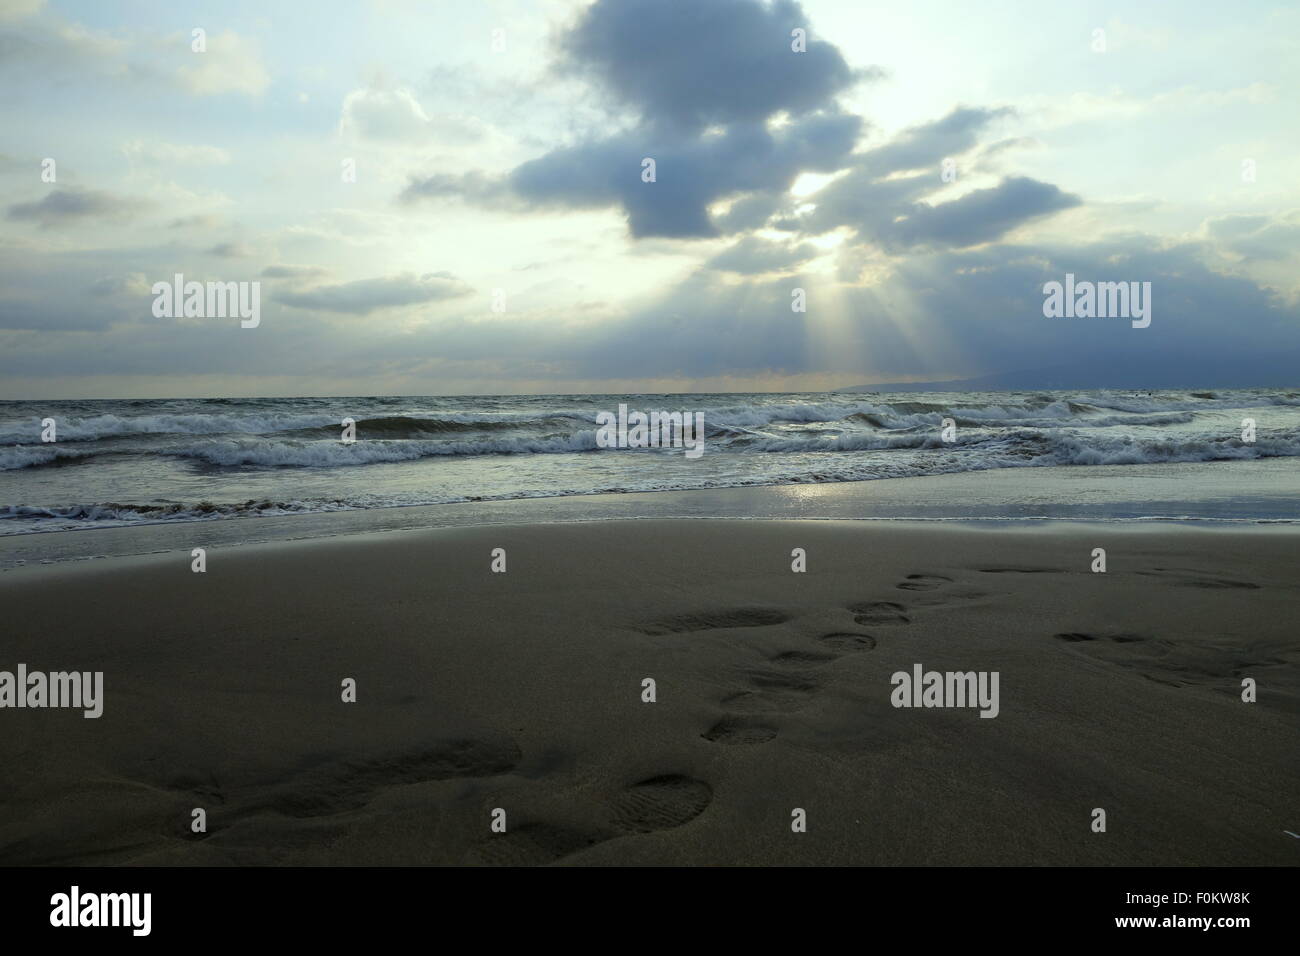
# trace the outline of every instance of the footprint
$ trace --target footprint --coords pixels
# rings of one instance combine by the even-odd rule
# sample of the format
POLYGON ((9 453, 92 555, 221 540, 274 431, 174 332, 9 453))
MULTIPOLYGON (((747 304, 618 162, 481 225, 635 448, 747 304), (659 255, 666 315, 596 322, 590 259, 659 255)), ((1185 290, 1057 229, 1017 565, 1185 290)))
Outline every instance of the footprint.
POLYGON ((874 649, 877 645, 876 639, 870 635, 844 632, 839 632, 824 635, 819 639, 828 646, 837 650, 848 652, 874 649))
POLYGON ((978 569, 981 573, 1002 573, 1025 574, 1050 573, 1069 573, 1063 569, 1053 568, 1033 568, 1011 567, 994 568, 978 569))
POLYGON ((761 689, 768 689, 806 693, 810 693, 820 686, 820 682, 805 675, 793 674, 787 672, 754 670, 748 673, 749 680, 752 685, 761 689))
POLYGON ((809 694, 801 693, 743 690, 724 697, 719 703, 728 710, 746 714, 760 715, 775 712, 789 712, 798 710, 806 704, 809 694))
POLYGON ((681 775, 671 774, 647 779, 634 784, 610 801, 611 818, 615 827, 627 833, 648 833, 679 827, 698 817, 711 803, 713 793, 711 787, 702 781, 681 775))
POLYGON ((787 666, 817 666, 837 659, 838 655, 818 653, 812 651, 792 650, 777 654, 769 659, 772 663, 787 666))
POLYGON ((1254 583, 1224 578, 1209 577, 1195 571, 1182 571, 1178 569, 1154 568, 1149 571, 1141 571, 1135 572, 1141 575, 1162 577, 1171 579, 1176 586, 1206 589, 1259 589, 1260 585, 1254 583))
POLYGON ((495 865, 545 865, 612 838, 614 835, 595 832, 583 832, 546 823, 530 823, 491 838, 475 847, 470 854, 471 861, 495 865))
POLYGON ((746 673, 748 680, 753 689, 740 690, 723 698, 719 703, 728 710, 751 714, 760 714, 773 711, 790 711, 800 709, 820 685, 819 681, 802 672, 752 670, 746 673))
POLYGON ((910 618, 903 614, 905 607, 897 602, 866 602, 852 605, 847 609, 855 615, 855 622, 861 625, 878 624, 905 624, 910 623, 910 618))
POLYGON ((1239 646, 1223 643, 1174 641, 1130 633, 1101 634, 1070 632, 1055 635, 1057 639, 1077 645, 1089 656, 1134 672, 1153 682, 1174 687, 1209 685, 1239 691, 1234 685, 1242 675, 1286 664, 1281 658, 1256 654, 1239 646))
POLYGON ((718 629, 771 626, 787 622, 791 617, 781 611, 765 608, 738 608, 677 616, 637 627, 640 632, 649 635, 658 635, 718 629))
POLYGON ((773 728, 739 715, 727 715, 701 736, 706 740, 728 745, 752 745, 766 742, 776 737, 778 731, 773 728))
POLYGON ((915 591, 923 591, 934 590, 946 584, 952 583, 952 579, 945 576, 925 574, 912 574, 906 576, 906 581, 895 586, 899 589, 915 591))
POLYGON ((522 756, 513 739, 505 738, 497 741, 469 740, 452 741, 431 750, 392 755, 361 761, 326 763, 306 771, 248 809, 268 809, 293 817, 320 817, 354 810, 367 805, 377 792, 391 787, 439 780, 496 776, 513 770, 522 756))
POLYGON ((1074 643, 1101 640, 1107 640, 1118 643, 1133 643, 1148 640, 1146 636, 1124 633, 1108 635, 1097 635, 1077 632, 1057 633, 1055 638, 1068 642, 1074 643))
MULTIPOLYGON (((545 822, 528 823, 484 841, 470 851, 469 861, 497 865, 542 865, 554 862, 601 843, 631 835, 649 833, 679 827, 698 817, 712 803, 713 789, 702 781, 679 774, 670 774, 645 779, 625 789, 608 802, 608 814, 612 828, 581 830, 545 822)), ((762 742, 758 741, 723 741, 728 742, 762 742)))

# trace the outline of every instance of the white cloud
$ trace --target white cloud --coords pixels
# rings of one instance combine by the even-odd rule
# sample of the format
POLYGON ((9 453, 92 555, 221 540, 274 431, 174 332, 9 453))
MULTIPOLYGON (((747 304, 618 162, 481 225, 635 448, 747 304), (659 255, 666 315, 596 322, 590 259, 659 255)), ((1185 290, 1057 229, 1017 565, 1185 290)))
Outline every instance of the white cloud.
POLYGON ((33 15, 43 7, 44 0, 0 0, 0 20, 18 19, 33 15))
POLYGON ((437 139, 445 146, 480 141, 485 133, 482 124, 473 118, 447 114, 428 114, 411 90, 404 88, 390 89, 361 89, 350 92, 343 100, 339 129, 341 136, 382 142, 417 145, 437 139))
POLYGON ((230 163, 231 159, 229 152, 221 148, 205 145, 176 144, 158 141, 150 142, 136 139, 123 143, 122 151, 131 161, 170 165, 224 165, 230 163))
POLYGON ((184 88, 196 95, 211 95, 228 92, 237 92, 257 96, 264 92, 269 83, 269 74, 262 62, 257 42, 230 30, 206 37, 206 52, 188 54, 192 61, 179 69, 178 76, 184 88))

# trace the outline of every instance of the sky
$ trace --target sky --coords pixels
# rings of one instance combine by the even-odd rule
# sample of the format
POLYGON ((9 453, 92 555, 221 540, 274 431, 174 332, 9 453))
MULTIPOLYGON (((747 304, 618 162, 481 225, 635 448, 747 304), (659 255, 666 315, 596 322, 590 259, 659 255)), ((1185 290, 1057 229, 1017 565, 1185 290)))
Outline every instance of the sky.
POLYGON ((1085 377, 1120 363, 1198 382, 1229 366, 1264 384, 1300 383, 1300 113, 1300 5, 1262 2, 875 2, 828 0, 374 0, 291 2, 0 0, 0 396, 7 399, 313 395, 815 391, 865 383, 949 380, 1070 364, 1085 377), (1045 317, 1043 285, 1069 275, 1092 282, 1151 282, 1152 317, 1144 329, 1123 318, 1045 317), (244 329, 237 318, 155 315, 154 284, 180 274, 190 281, 259 283, 260 323, 244 329))

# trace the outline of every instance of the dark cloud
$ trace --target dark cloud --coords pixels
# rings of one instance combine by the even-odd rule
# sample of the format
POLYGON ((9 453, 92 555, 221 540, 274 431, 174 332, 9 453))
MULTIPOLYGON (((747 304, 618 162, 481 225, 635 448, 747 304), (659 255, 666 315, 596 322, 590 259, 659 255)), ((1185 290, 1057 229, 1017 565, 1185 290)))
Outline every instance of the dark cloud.
POLYGON ((85 331, 107 328, 115 317, 107 314, 102 310, 89 309, 80 304, 53 303, 42 299, 26 299, 10 295, 0 296, 0 330, 85 331))
POLYGON ((469 294, 470 290, 462 281, 447 273, 432 273, 417 277, 410 273, 307 288, 277 292, 276 300, 294 308, 363 315, 379 310, 450 299, 469 294))
POLYGON ((884 176, 891 173, 932 168, 937 178, 942 160, 958 156, 972 149, 977 143, 980 135, 993 120, 1014 114, 1010 108, 989 109, 958 107, 939 120, 907 129, 888 143, 866 153, 861 162, 862 169, 875 176, 884 176))
POLYGON ((637 112, 637 124, 618 133, 554 150, 500 177, 436 174, 412 179, 399 198, 405 203, 458 197, 483 206, 520 209, 569 209, 622 208, 633 238, 706 238, 752 228, 780 205, 780 197, 802 171, 836 171, 846 166, 864 127, 861 118, 842 112, 834 100, 858 78, 831 44, 810 37, 805 53, 791 50, 793 28, 811 31, 807 16, 794 0, 715 0, 706 4, 690 0, 600 0, 585 10, 559 44, 562 66, 585 76, 600 90, 637 112), (708 208, 717 201, 740 197, 727 215, 714 220, 708 208), (656 182, 642 181, 643 162, 648 157, 656 162, 656 182), (780 113, 783 122, 769 125, 767 121, 780 113))
POLYGON ((1009 137, 990 144, 982 148, 980 152, 980 159, 992 158, 1006 152, 1018 149, 1035 149, 1043 146, 1042 141, 1034 137, 1028 136, 1009 137))
POLYGON ((265 267, 260 274, 262 278, 279 279, 290 279, 318 277, 327 274, 328 270, 317 266, 302 266, 282 264, 265 267))
POLYGON ((205 251, 209 254, 222 258, 248 258, 255 254, 248 246, 241 243, 231 242, 225 242, 212 246, 205 251))
POLYGON ((38 222, 43 227, 64 225, 88 219, 128 219, 143 209, 145 204, 137 200, 119 197, 107 192, 76 189, 55 189, 37 201, 10 205, 7 214, 10 220, 38 222))
MULTIPOLYGON (((96 275, 99 270, 115 267, 94 253, 75 253, 27 256, 20 262, 11 258, 0 258, 0 329, 51 332, 104 330, 116 323, 148 314, 150 301, 149 283, 141 272, 96 275)), ((53 339, 45 342, 41 349, 53 352, 55 343, 53 339)))
POLYGON ((976 190, 954 200, 936 205, 917 204, 902 218, 892 223, 881 238, 886 246, 906 248, 930 244, 947 247, 966 247, 998 239, 1021 224, 1082 204, 1079 198, 1064 192, 1055 186, 1025 177, 1006 178, 996 187, 976 190))
POLYGON ((172 220, 169 224, 169 228, 214 228, 222 223, 221 217, 209 214, 196 214, 189 216, 182 217, 172 220))
MULTIPOLYGON (((58 331, 56 336, 12 334, 0 354, 0 371, 30 370, 38 361, 45 375, 172 372, 274 374, 299 366, 305 350, 320 359, 313 371, 337 363, 351 377, 385 383, 399 370, 435 366, 445 377, 507 384, 524 379, 567 383, 611 379, 631 383, 669 378, 705 384, 723 378, 812 373, 842 375, 842 385, 1073 365, 1082 377, 1113 367, 1148 369, 1150 383, 1205 384, 1222 368, 1255 369, 1262 380, 1293 378, 1300 347, 1300 308, 1258 282, 1212 269, 1220 243, 1210 238, 1170 245, 1154 235, 1134 234, 1089 244, 990 244, 963 249, 924 248, 900 259, 879 259, 871 283, 838 283, 825 274, 737 277, 702 268, 664 293, 632 304, 624 311, 597 306, 560 315, 514 312, 484 320, 484 303, 451 304, 413 329, 403 323, 321 321, 328 312, 356 314, 430 299, 413 275, 315 288, 285 306, 264 300, 264 318, 252 352, 228 326, 153 321, 128 252, 43 255, 0 263, 0 329, 58 331), (1153 310, 1150 328, 1136 330, 1125 320, 1044 318, 1043 283, 1061 281, 1067 272, 1092 281, 1151 281, 1153 310), (792 313, 790 292, 795 286, 806 289, 808 312, 792 313), (86 348, 78 330, 99 329, 94 349, 86 348), (130 281, 93 282, 94 276, 123 276, 130 281)), ((425 278, 446 293, 462 286, 446 274, 425 278)), ((1220 231, 1267 229, 1270 222, 1221 225, 1220 231)))
POLYGON ((720 199, 752 193, 783 194, 802 171, 833 171, 843 166, 858 137, 862 121, 854 115, 835 113, 811 115, 772 131, 759 124, 737 124, 718 134, 679 140, 631 132, 614 139, 559 150, 519 166, 507 179, 514 194, 534 207, 600 208, 618 204, 624 210, 633 237, 707 238, 722 233, 722 225, 711 218, 707 207, 720 199), (655 160, 656 181, 642 181, 642 160, 648 157, 655 160))
POLYGON ((819 234, 845 225, 854 226, 866 239, 886 232, 894 220, 924 195, 941 187, 942 183, 937 173, 905 175, 881 180, 863 168, 857 168, 831 182, 809 198, 815 205, 814 209, 798 218, 788 218, 778 223, 778 228, 810 234, 819 234))
POLYGON ((779 195, 768 193, 751 195, 735 201, 725 213, 714 219, 720 231, 727 234, 754 230, 762 226, 775 214, 784 207, 784 199, 779 195))
POLYGON ((599 336, 566 345, 575 378, 597 377, 601 368, 618 368, 621 377, 698 377, 841 372, 846 385, 873 380, 866 370, 885 370, 896 379, 935 377, 954 356, 974 373, 1057 366, 1073 360, 1099 374, 1114 363, 1148 368, 1151 381, 1194 383, 1213 379, 1221 361, 1279 381, 1294 376, 1293 362, 1300 349, 1300 307, 1252 280, 1217 272, 1203 264, 1208 250, 1203 242, 1165 246, 1156 236, 1139 234, 1081 246, 990 245, 972 249, 920 252, 896 262, 890 273, 871 285, 846 285, 810 275, 723 283, 706 270, 602 330, 599 336), (1151 281, 1152 325, 1138 330, 1122 319, 1048 319, 1042 314, 1044 282, 1062 280, 1067 272, 1092 281, 1151 281), (807 290, 807 313, 791 313, 790 292, 796 285, 807 290))
MULTIPOLYGON (((1018 176, 947 202, 926 201, 948 185, 942 177, 942 160, 971 152, 994 120, 1011 115, 1012 110, 959 107, 935 121, 909 128, 890 142, 862 153, 853 152, 864 127, 862 119, 823 105, 822 109, 773 128, 758 121, 738 121, 703 132, 682 133, 682 125, 646 124, 605 139, 561 148, 521 165, 504 177, 435 175, 412 181, 400 198, 407 202, 456 196, 484 205, 520 209, 571 209, 622 208, 633 238, 705 238, 748 232, 767 224, 784 231, 815 235, 846 226, 855 230, 855 240, 898 253, 914 247, 964 247, 999 239, 1022 224, 1080 204, 1081 200, 1049 184, 1018 176), (813 208, 796 213, 787 191, 802 172, 844 173, 812 197, 813 208), (655 182, 642 180, 643 160, 655 161, 655 182), (710 206, 729 199, 736 200, 724 214, 712 216, 710 206)), ((708 17, 723 11, 743 19, 777 15, 746 0, 720 4, 708 17)), ((619 15, 606 11, 599 13, 602 37, 615 24, 628 25, 619 15)))
POLYGON ((751 0, 600 0, 586 9, 561 44, 564 68, 586 75, 621 102, 638 110, 644 122, 693 131, 710 124, 755 123, 782 111, 797 115, 820 109, 859 79, 832 44, 813 38, 808 17, 795 0, 762 3, 751 0), (806 52, 793 52, 791 31, 799 27, 807 32, 806 52))
MULTIPOLYGON (((1082 378, 1104 371, 1108 363, 1146 365, 1152 383, 1209 381, 1220 363, 1255 367, 1266 378, 1281 371, 1281 356, 1300 350, 1300 309, 1261 284, 1242 277, 1223 274, 1204 264, 1210 250, 1205 243, 1191 242, 1169 245, 1154 235, 1136 234, 1094 243, 1074 246, 998 245, 909 257, 879 286, 861 289, 854 310, 877 311, 900 294, 907 294, 915 310, 910 326, 941 328, 944 342, 951 349, 974 360, 970 367, 989 371, 1038 368, 1076 362, 1082 378), (1067 272, 1078 280, 1151 282, 1152 322, 1147 329, 1133 329, 1128 321, 1104 319, 1052 319, 1042 316, 1044 282, 1063 280, 1067 272)), ((930 372, 920 360, 912 365, 918 375, 930 372)))
POLYGON ((1020 225, 1081 204, 1081 199, 1053 185, 1024 177, 1006 177, 996 186, 970 192, 953 201, 931 202, 925 198, 944 189, 941 160, 971 150, 988 124, 1007 111, 958 108, 936 122, 914 127, 893 142, 859 155, 852 169, 809 197, 816 208, 800 217, 787 217, 775 224, 781 229, 815 235, 846 225, 856 231, 855 240, 898 253, 920 246, 961 248, 999 239, 1020 225))
POLYGON ((1282 261, 1300 255, 1300 210, 1279 214, 1276 218, 1264 215, 1231 215, 1209 220, 1205 225, 1206 234, 1218 243, 1223 250, 1245 261, 1282 261))

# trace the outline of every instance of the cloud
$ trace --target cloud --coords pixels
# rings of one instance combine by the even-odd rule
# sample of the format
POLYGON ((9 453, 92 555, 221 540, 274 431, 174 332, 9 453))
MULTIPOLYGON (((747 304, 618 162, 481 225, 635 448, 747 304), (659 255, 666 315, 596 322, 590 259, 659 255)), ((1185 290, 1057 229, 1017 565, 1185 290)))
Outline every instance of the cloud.
POLYGON ((137 296, 151 296, 151 284, 143 273, 131 273, 126 275, 103 277, 93 282, 90 287, 91 293, 96 296, 111 296, 127 294, 137 296))
POLYGON ((214 228, 220 225, 223 221, 221 217, 213 214, 196 214, 172 220, 169 224, 169 228, 214 228))
POLYGON ((980 158, 985 159, 994 157, 1006 152, 1018 149, 1037 149, 1043 146, 1042 141, 1034 137, 1023 136, 1021 137, 1009 137, 987 145, 980 152, 980 158))
POLYGON ((1281 261, 1300 256, 1300 210, 1292 210, 1275 216, 1238 214, 1210 219, 1204 225, 1204 232, 1220 249, 1244 260, 1281 261))
POLYGON ((761 193, 747 196, 733 202, 725 212, 715 217, 715 222, 720 232, 729 233, 751 231, 764 225, 783 205, 783 199, 779 194, 769 193, 761 193))
POLYGON ((441 143, 453 141, 463 144, 483 140, 482 125, 471 118, 439 114, 430 117, 410 89, 398 88, 393 90, 369 89, 355 90, 344 97, 339 126, 340 135, 381 142, 417 145, 436 139, 441 143))
POLYGON ((412 180, 398 198, 405 203, 456 196, 489 207, 521 210, 622 208, 632 237, 706 238, 742 229, 751 222, 742 213, 755 211, 757 203, 774 201, 760 198, 715 220, 707 208, 719 200, 740 194, 785 192, 802 170, 833 171, 846 162, 862 127, 859 117, 839 113, 813 115, 772 132, 760 125, 738 124, 722 132, 683 140, 672 137, 654 138, 635 131, 614 138, 557 150, 521 165, 505 176, 435 174, 412 180), (642 181, 644 158, 656 161, 655 182, 642 181))
MULTIPOLYGON (((749 232, 768 223, 785 231, 817 235, 848 225, 856 231, 855 241, 898 252, 917 246, 964 247, 998 239, 1024 223, 1079 204, 1082 200, 1046 183, 1014 175, 993 186, 941 204, 926 200, 946 186, 940 175, 942 160, 972 152, 994 121, 1015 115, 1011 108, 958 107, 937 120, 910 127, 890 141, 864 152, 854 152, 865 125, 861 117, 840 111, 833 99, 853 79, 834 47, 813 44, 822 58, 805 61, 784 42, 793 26, 808 26, 797 3, 728 0, 707 4, 638 0, 613 5, 602 0, 586 10, 560 45, 566 63, 640 111, 642 123, 615 134, 555 149, 500 176, 440 173, 412 179, 399 197, 404 203, 457 197, 483 206, 516 210, 621 209, 633 238, 699 239, 749 232), (794 202, 789 189, 802 174, 839 174, 803 205, 794 202), (654 182, 641 178, 646 158, 655 161, 654 182), (779 112, 780 123, 765 122, 779 112)), ((762 245, 742 245, 733 259, 720 258, 741 267, 762 245)))
MULTIPOLYGON (((70 332, 107 329, 114 324, 149 315, 150 287, 145 273, 124 266, 124 260, 115 253, 92 252, 42 253, 34 250, 21 258, 0 254, 0 329, 51 332, 70 332)), ((36 350, 47 357, 59 354, 58 343, 52 338, 36 350)), ((68 348, 74 352, 80 345, 69 344, 68 348)))
POLYGON ((318 277, 328 273, 327 269, 317 266, 304 266, 282 264, 265 267, 261 273, 262 278, 279 279, 294 279, 318 277))
POLYGON ((486 207, 525 208, 525 204, 511 193, 507 180, 500 177, 492 177, 480 172, 471 172, 463 174, 437 173, 422 177, 413 176, 399 196, 399 202, 410 204, 425 200, 436 200, 458 198, 486 207))
POLYGON ((861 130, 861 119, 848 113, 814 114, 772 131, 759 124, 736 124, 719 133, 684 140, 650 137, 634 131, 617 138, 556 151, 517 167, 508 177, 509 188, 518 197, 533 207, 597 208, 617 205, 624 211, 632 237, 702 238, 719 235, 723 227, 711 217, 708 207, 723 198, 752 193, 784 193, 803 170, 831 172, 845 164, 861 130), (642 181, 642 160, 648 156, 656 161, 656 181, 642 181))
POLYGON ((187 61, 177 72, 177 77, 183 88, 195 95, 204 96, 232 92, 258 96, 265 91, 270 81, 269 74, 262 61, 258 45, 256 41, 227 30, 207 37, 205 52, 189 52, 187 61))
POLYGON ((920 245, 935 245, 961 248, 998 239, 1022 224, 1081 204, 1082 200, 1052 185, 1025 177, 1009 177, 995 187, 973 191, 955 200, 937 205, 917 204, 902 218, 890 225, 880 237, 888 246, 905 248, 920 245))
POLYGON ((708 238, 747 228, 764 204, 771 208, 802 171, 833 172, 845 167, 862 131, 864 121, 839 109, 835 97, 859 79, 832 44, 812 39, 803 54, 791 51, 791 29, 809 29, 808 17, 794 0, 717 0, 708 4, 682 0, 600 0, 586 9, 558 44, 561 70, 585 77, 600 91, 637 112, 638 123, 611 135, 588 137, 523 163, 504 176, 436 174, 412 179, 399 198, 405 203, 456 196, 488 207, 526 209, 622 209, 632 238, 708 238), (747 199, 716 220, 708 208, 723 199, 747 199), (656 181, 642 180, 644 159, 655 160, 656 181))
POLYGON ((90 219, 121 220, 129 219, 143 209, 145 204, 138 200, 119 197, 107 192, 76 189, 55 189, 38 201, 13 204, 8 208, 7 217, 12 220, 38 222, 43 227, 59 226, 90 219))
POLYGON ((236 242, 224 242, 215 245, 205 250, 208 254, 223 258, 248 258, 254 255, 253 250, 245 244, 236 242))
POLYGON ((470 294, 470 289, 460 280, 446 272, 426 274, 418 277, 409 273, 280 292, 276 296, 277 301, 292 307, 358 315, 366 315, 377 310, 395 308, 421 303, 451 299, 470 294))
POLYGON ((981 108, 958 107, 939 120, 907 129, 890 142, 867 153, 862 161, 862 168, 872 175, 883 176, 896 172, 932 168, 937 170, 943 159, 958 156, 972 149, 977 143, 979 135, 993 120, 1014 114, 1010 108, 985 109, 981 108))
POLYGON ((1279 380, 1294 376, 1285 363, 1300 354, 1300 308, 1248 278, 1220 273, 1204 264, 1204 242, 1169 243, 1146 233, 1092 243, 1039 245, 1005 244, 919 252, 894 263, 878 280, 861 284, 830 283, 819 276, 725 282, 706 270, 575 342, 534 346, 547 358, 567 354, 574 364, 565 369, 576 378, 599 376, 600 368, 616 367, 625 378, 752 378, 770 374, 843 373, 843 384, 942 377, 956 360, 973 374, 1058 365, 1075 356, 1098 374, 1110 363, 1145 364, 1153 383, 1213 378, 1220 359, 1279 380), (1066 272, 1095 281, 1151 281, 1154 319, 1149 329, 1133 329, 1127 321, 1046 319, 1042 313, 1044 282, 1063 279, 1066 272), (790 288, 796 284, 808 290, 808 313, 790 313, 790 288))
POLYGON ((803 263, 819 255, 821 250, 810 243, 795 244, 768 241, 749 235, 709 260, 706 267, 714 270, 745 274, 790 272, 803 263))
POLYGON ((0 0, 0 20, 18 19, 30 16, 39 11, 44 6, 44 0, 0 0))
POLYGON ((931 202, 926 198, 944 189, 941 160, 968 152, 978 145, 980 134, 996 119, 1010 114, 1008 110, 957 108, 937 121, 913 127, 891 142, 856 156, 852 169, 808 197, 811 207, 774 223, 780 229, 816 236, 847 225, 857 231, 853 242, 869 244, 897 254, 918 246, 960 248, 1000 239, 1018 226, 1081 204, 1083 200, 1051 184, 1020 176, 1005 177, 996 186, 978 189, 946 202, 931 202))
POLYGON ((178 144, 156 141, 137 140, 126 141, 122 147, 123 154, 133 161, 167 166, 184 165, 224 165, 230 163, 231 157, 228 151, 215 146, 178 144))
MULTIPOLYGON (((13 31, 0 35, 0 66, 9 72, 11 81, 26 82, 36 78, 29 75, 33 69, 40 70, 43 79, 50 75, 85 73, 95 76, 124 76, 132 71, 122 58, 130 46, 126 41, 107 32, 93 30, 77 22, 65 21, 53 16, 42 15, 13 25, 13 31)), ((19 15, 8 19, 25 19, 19 15)))
POLYGON ((811 37, 809 18, 795 0, 761 3, 748 0, 599 0, 587 8, 561 43, 562 68, 591 79, 623 103, 638 110, 645 122, 696 131, 710 124, 757 123, 783 110, 796 116, 820 109, 862 77, 852 71, 834 45, 811 37), (791 31, 797 27, 809 32, 805 53, 793 52, 791 31))

